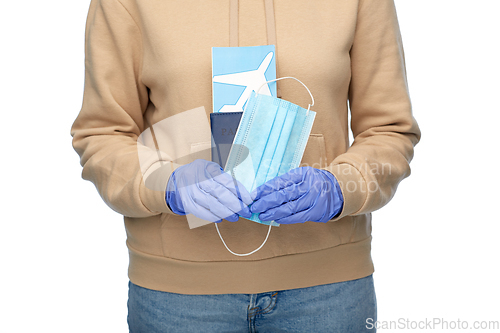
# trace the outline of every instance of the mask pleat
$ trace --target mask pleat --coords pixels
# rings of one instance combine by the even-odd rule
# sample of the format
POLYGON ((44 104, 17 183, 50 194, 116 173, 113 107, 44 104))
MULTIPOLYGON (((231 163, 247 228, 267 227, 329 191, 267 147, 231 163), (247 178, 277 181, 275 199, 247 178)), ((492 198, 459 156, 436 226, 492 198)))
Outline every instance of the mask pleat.
POLYGON ((283 174, 289 171, 292 167, 292 162, 294 157, 295 147, 299 141, 302 130, 302 125, 305 119, 305 112, 300 112, 304 110, 298 110, 295 119, 294 125, 290 134, 287 144, 286 150, 288 153, 284 155, 280 168, 278 172, 278 176, 283 174))
POLYGON ((276 177, 278 174, 280 167, 284 160, 286 155, 294 152, 286 150, 294 125, 298 106, 295 105, 287 101, 282 100, 279 107, 284 112, 286 112, 286 116, 283 122, 283 125, 275 151, 267 172, 266 178, 264 182, 266 182, 276 177))
POLYGON ((252 190, 265 182, 266 177, 269 169, 272 168, 272 162, 281 134, 285 121, 287 110, 281 107, 281 101, 275 98, 266 96, 262 96, 263 101, 267 106, 268 104, 270 109, 266 110, 267 115, 265 117, 269 122, 272 118, 272 114, 274 113, 273 125, 268 135, 268 139, 260 160, 258 168, 256 171, 255 179, 251 189, 252 190))

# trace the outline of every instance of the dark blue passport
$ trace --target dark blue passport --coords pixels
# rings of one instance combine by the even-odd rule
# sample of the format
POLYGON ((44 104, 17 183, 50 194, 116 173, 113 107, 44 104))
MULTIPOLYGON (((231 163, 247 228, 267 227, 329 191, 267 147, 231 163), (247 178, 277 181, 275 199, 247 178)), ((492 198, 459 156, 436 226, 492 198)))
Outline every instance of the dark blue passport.
POLYGON ((224 169, 236 132, 243 112, 217 112, 210 114, 210 123, 212 135, 212 146, 211 151, 212 161, 218 163, 224 169))

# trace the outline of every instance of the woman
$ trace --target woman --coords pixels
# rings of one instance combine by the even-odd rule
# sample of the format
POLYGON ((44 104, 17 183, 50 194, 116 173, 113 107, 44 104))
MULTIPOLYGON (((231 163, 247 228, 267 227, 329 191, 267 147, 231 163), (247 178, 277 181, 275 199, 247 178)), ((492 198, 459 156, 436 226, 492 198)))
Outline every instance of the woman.
MULTIPOLYGON (((72 128, 73 146, 81 157, 82 177, 94 183, 103 199, 112 209, 124 215, 129 253, 129 327, 132 332, 363 332, 376 317, 376 303, 372 275, 374 269, 370 254, 371 232, 371 212, 382 207, 392 198, 399 182, 410 174, 409 163, 413 156, 413 148, 420 139, 420 132, 412 113, 406 78, 403 47, 393 0, 334 0, 304 1, 222 0, 145 1, 129 0, 92 0, 86 27, 86 70, 83 106, 72 128), (191 198, 175 186, 175 180, 218 170, 211 162, 198 160, 176 168, 162 167, 179 157, 189 155, 204 142, 186 142, 185 133, 198 133, 206 120, 194 117, 166 135, 167 149, 145 167, 138 157, 138 139, 151 125, 201 106, 211 113, 211 47, 252 45, 276 44, 279 75, 300 78, 314 93, 316 118, 295 183, 311 185, 295 196, 272 203, 264 197, 279 194, 280 187, 270 186, 249 201, 246 192, 227 200, 216 197, 223 207, 235 201, 244 203, 239 215, 244 215, 260 200, 258 212, 268 219, 276 218, 276 209, 288 223, 274 229, 262 250, 249 256, 237 257, 226 251, 212 224, 190 230, 185 213, 196 215, 205 209, 203 200, 186 211, 177 197, 191 198), (319 188, 305 206, 299 199, 314 188, 319 188), (355 141, 349 146, 348 110, 355 141), (303 211, 319 212, 312 220, 304 217, 303 211), (154 187, 143 180, 155 172, 154 187)), ((228 245, 236 252, 247 252, 260 244, 268 228, 235 215, 214 215, 219 228, 228 245)), ((306 106, 310 95, 294 82, 281 81, 280 86, 281 98, 306 106)))

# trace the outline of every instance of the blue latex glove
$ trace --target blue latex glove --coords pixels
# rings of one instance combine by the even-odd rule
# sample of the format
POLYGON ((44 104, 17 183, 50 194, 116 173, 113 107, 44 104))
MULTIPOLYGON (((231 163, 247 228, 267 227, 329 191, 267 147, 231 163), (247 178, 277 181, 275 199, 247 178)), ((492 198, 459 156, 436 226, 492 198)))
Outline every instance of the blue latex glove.
POLYGON ((166 201, 172 211, 177 214, 182 215, 191 214, 208 221, 215 222, 219 222, 223 219, 234 222, 239 219, 238 214, 244 217, 250 217, 251 215, 248 205, 252 203, 250 195, 244 187, 227 173, 216 163, 199 159, 178 168, 171 175, 167 185, 166 196, 166 201))
POLYGON ((308 167, 299 167, 288 172, 265 183, 254 190, 251 194, 255 201, 250 207, 251 213, 260 213, 259 218, 264 221, 269 221, 273 220, 278 223, 283 224, 303 223, 307 221, 320 222, 326 222, 333 218, 341 212, 343 205, 343 197, 338 183, 335 177, 329 171, 308 167))

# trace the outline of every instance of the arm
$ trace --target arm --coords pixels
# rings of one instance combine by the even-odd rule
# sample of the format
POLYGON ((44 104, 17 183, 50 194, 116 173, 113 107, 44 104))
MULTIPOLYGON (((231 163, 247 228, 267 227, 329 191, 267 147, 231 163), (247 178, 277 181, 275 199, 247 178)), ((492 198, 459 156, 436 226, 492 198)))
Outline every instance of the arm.
POLYGON ((420 139, 420 131, 413 117, 407 82, 403 47, 395 8, 394 0, 360 0, 356 30, 351 51, 351 80, 348 98, 351 112, 351 126, 355 140, 347 152, 337 157, 326 169, 334 174, 340 185, 344 199, 343 211, 337 216, 336 220, 348 215, 355 215, 369 213, 382 207, 392 198, 400 181, 410 175, 409 163, 413 156, 413 149, 420 139))
MULTIPOLYGON (((148 189, 144 183, 138 156, 137 139, 144 129, 143 114, 149 102, 147 88, 141 81, 142 49, 141 31, 125 7, 117 0, 92 0, 87 20, 85 36, 85 84, 82 108, 71 129, 74 150, 80 155, 83 168, 82 177, 94 183, 103 200, 114 210, 126 216, 135 217, 144 217, 170 211, 165 201, 165 191, 148 189)), ((150 169, 159 168, 159 160, 150 160, 150 169)), ((169 174, 160 178, 165 183, 159 187, 165 189, 169 174)))
POLYGON ((254 213, 259 213, 262 220, 274 220, 278 223, 300 223, 305 221, 326 222, 331 219, 335 221, 345 216, 369 213, 383 206, 392 198, 400 181, 410 174, 409 163, 413 155, 413 148, 420 139, 420 131, 412 115, 406 77, 403 48, 393 0, 360 0, 358 10, 358 19, 351 52, 351 79, 348 96, 351 110, 351 126, 355 139, 348 151, 334 159, 332 163, 323 170, 308 168, 297 168, 266 183, 255 190, 251 195, 256 200, 250 209, 254 213))

